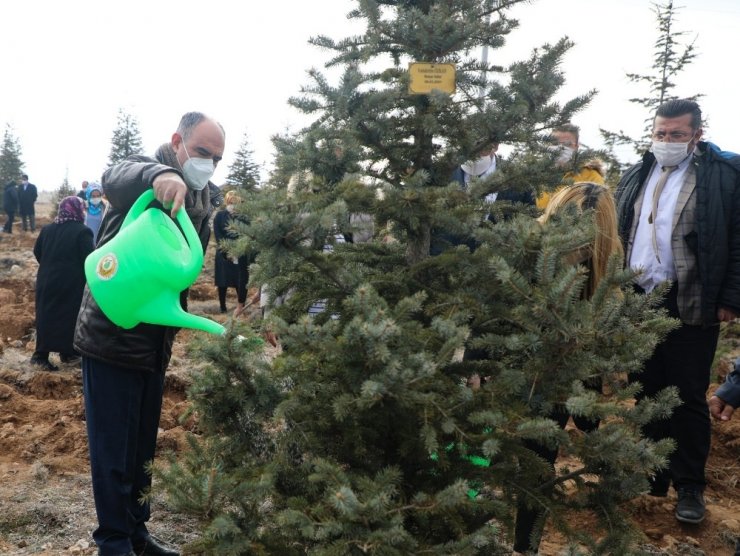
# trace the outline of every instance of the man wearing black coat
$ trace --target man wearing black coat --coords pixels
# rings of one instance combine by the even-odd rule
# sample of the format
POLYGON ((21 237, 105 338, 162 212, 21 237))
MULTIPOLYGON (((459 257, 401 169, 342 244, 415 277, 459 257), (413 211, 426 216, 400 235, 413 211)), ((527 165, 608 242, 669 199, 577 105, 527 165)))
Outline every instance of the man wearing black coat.
POLYGON ((18 208, 18 193, 15 182, 14 180, 10 180, 5 186, 3 196, 3 207, 7 217, 7 219, 3 227, 3 231, 6 233, 12 233, 12 228, 18 208))
MULTIPOLYGON (((83 294, 74 340, 74 347, 82 356, 82 377, 93 489, 98 525, 93 534, 100 555, 177 556, 179 552, 151 536, 146 525, 150 516, 150 503, 140 495, 149 491, 151 477, 146 466, 154 459, 166 371, 171 357, 176 328, 144 322, 126 330, 109 321, 87 287, 83 294)), ((189 112, 183 116, 171 140, 158 148, 153 159, 137 154, 107 169, 102 176, 102 183, 109 205, 98 235, 98 247, 117 236, 131 207, 143 192, 152 189, 158 201, 155 205, 174 217, 182 205, 198 233, 204 252, 209 238, 209 218, 212 212, 210 179, 224 152, 225 134, 219 123, 199 112, 189 112)))
POLYGON ((26 231, 35 231, 35 203, 38 196, 36 186, 28 182, 28 175, 22 173, 22 183, 18 191, 19 205, 19 213, 21 217, 23 230, 26 231))
MULTIPOLYGON (((476 160, 466 162, 454 170, 450 180, 457 182, 462 190, 467 190, 472 179, 484 179, 496 171, 499 159, 496 153, 500 144, 496 141, 492 141, 481 150, 476 160)), ((433 229, 430 246, 430 255, 435 256, 439 255, 447 248, 459 245, 467 245, 473 251, 476 247, 475 241, 471 236, 465 237, 439 229, 433 229)), ((503 189, 485 196, 485 203, 492 203, 496 201, 506 201, 510 203, 520 203, 526 205, 535 206, 535 198, 532 191, 520 191, 508 189, 503 189)), ((485 217, 493 222, 493 217, 489 214, 485 217)))
MULTIPOLYGON (((616 194, 620 234, 623 239, 628 266, 642 271, 635 279, 637 291, 648 292, 667 280, 671 285, 662 305, 669 315, 680 320, 680 326, 659 343, 640 374, 630 375, 630 381, 639 381, 643 387, 637 399, 654 396, 669 385, 677 389, 682 402, 667 419, 656 420, 644 426, 645 436, 656 441, 671 437, 677 448, 671 455, 668 469, 655 474, 650 491, 653 496, 665 496, 671 483, 678 493, 675 517, 681 522, 697 524, 705 518, 705 468, 710 448, 710 412, 706 397, 721 324, 740 317, 740 156, 719 149, 716 145, 702 140, 702 115, 698 104, 692 100, 675 99, 658 106, 653 123, 652 149, 621 178, 616 194)), ((715 417, 720 397, 712 403, 715 417)))

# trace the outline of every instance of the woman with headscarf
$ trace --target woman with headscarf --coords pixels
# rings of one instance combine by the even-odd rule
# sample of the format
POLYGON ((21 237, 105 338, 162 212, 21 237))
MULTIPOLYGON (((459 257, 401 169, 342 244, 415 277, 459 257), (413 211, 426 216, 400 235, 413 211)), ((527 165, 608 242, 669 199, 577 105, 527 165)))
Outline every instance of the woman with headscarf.
POLYGON ((85 225, 85 212, 83 202, 78 196, 68 196, 60 202, 57 215, 52 224, 43 227, 36 241, 33 251, 39 265, 36 283, 35 307, 36 311, 36 349, 30 362, 46 370, 54 371, 59 368, 48 360, 50 351, 59 353, 62 363, 73 363, 80 359, 73 347, 73 334, 85 284, 84 259, 94 250, 92 230, 85 225))
POLYGON ((235 218, 246 222, 244 216, 234 216, 235 206, 240 203, 241 199, 235 191, 228 191, 225 196, 224 208, 216 213, 213 224, 214 236, 217 242, 217 249, 215 259, 215 283, 217 287, 221 314, 226 312, 226 292, 229 287, 234 287, 237 292, 237 307, 234 312, 235 317, 240 315, 245 309, 247 294, 247 287, 249 279, 249 265, 252 257, 245 255, 238 257, 231 257, 223 248, 223 241, 236 239, 236 235, 229 227, 235 218))
POLYGON ((93 182, 88 184, 85 194, 87 205, 87 212, 84 223, 93 231, 93 245, 97 243, 98 232, 104 215, 106 205, 102 197, 103 193, 102 186, 98 183, 93 182))

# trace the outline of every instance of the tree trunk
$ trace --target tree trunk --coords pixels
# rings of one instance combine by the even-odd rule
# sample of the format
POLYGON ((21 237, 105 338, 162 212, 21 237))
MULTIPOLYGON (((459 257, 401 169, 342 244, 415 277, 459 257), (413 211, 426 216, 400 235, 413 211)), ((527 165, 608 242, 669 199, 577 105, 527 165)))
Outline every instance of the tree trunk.
POLYGON ((414 265, 422 261, 429 256, 431 237, 431 227, 429 223, 422 223, 417 234, 409 236, 406 255, 407 264, 414 265))

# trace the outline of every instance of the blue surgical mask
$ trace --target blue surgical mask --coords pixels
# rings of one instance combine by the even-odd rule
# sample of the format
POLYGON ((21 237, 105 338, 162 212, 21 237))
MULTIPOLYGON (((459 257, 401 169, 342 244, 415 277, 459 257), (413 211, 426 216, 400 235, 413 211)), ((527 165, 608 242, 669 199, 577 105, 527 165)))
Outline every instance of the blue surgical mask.
POLYGON ((189 188, 198 191, 203 190, 212 176, 215 170, 214 162, 210 159, 198 158, 191 158, 188 153, 183 138, 183 147, 188 158, 183 165, 183 172, 185 181, 189 188))

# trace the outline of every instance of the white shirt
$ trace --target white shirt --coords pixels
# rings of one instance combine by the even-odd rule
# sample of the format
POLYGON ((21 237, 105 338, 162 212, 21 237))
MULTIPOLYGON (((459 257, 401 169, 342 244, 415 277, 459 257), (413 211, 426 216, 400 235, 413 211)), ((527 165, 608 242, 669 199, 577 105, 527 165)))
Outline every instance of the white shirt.
POLYGON ((659 165, 655 164, 647 180, 629 262, 631 269, 643 269, 643 273, 636 278, 636 283, 647 292, 651 291, 659 284, 667 280, 675 281, 677 276, 671 246, 674 214, 678 197, 683 184, 692 156, 687 156, 669 176, 658 201, 657 216, 652 224, 648 222, 652 208, 653 194, 662 171, 659 165), (653 226, 655 226, 656 240, 658 247, 657 257, 653 244, 653 226))
MULTIPOLYGON (((464 175, 464 179, 466 186, 472 178, 472 177, 476 177, 480 179, 484 178, 493 173, 496 169, 497 162, 497 158, 495 154, 491 156, 491 164, 487 169, 477 176, 473 176, 463 169, 464 175)), ((497 192, 493 192, 486 195, 485 202, 489 203, 493 203, 496 199, 498 194, 497 192)))

